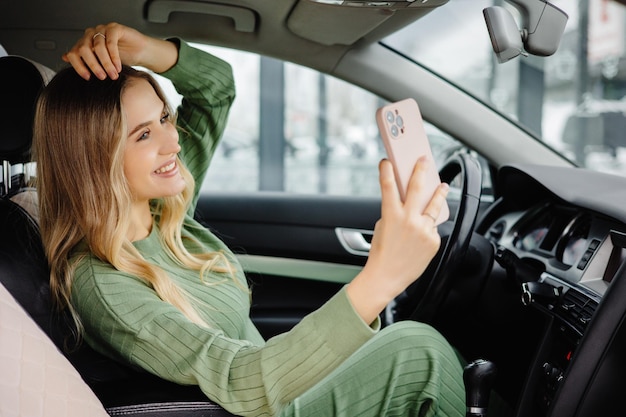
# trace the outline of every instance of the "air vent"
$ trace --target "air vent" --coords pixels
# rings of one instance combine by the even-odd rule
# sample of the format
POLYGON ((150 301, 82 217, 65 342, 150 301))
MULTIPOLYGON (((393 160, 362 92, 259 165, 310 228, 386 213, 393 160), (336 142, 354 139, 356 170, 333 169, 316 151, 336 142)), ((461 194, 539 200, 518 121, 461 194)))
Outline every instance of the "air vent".
POLYGON ((594 300, 584 294, 573 289, 569 289, 564 295, 556 310, 561 317, 582 335, 588 323, 591 319, 597 307, 598 303, 594 300))

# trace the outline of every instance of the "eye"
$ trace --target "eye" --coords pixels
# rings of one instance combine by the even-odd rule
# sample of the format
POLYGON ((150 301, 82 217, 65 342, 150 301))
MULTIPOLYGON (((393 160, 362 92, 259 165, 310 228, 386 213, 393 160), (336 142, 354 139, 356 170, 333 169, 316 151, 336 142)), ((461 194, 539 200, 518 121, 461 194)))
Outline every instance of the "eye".
POLYGON ((163 114, 160 120, 160 121, 162 124, 170 121, 171 119, 170 114, 167 112, 163 114))
POLYGON ((144 131, 138 138, 139 141, 144 140, 149 138, 150 134, 150 130, 148 129, 144 131))

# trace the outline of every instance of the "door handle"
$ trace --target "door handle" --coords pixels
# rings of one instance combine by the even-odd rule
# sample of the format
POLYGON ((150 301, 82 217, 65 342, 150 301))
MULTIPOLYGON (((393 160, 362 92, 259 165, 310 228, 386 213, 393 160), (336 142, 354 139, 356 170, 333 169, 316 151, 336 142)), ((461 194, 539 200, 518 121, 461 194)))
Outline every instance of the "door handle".
POLYGON ((371 237, 374 235, 372 230, 357 229, 337 227, 335 231, 339 241, 344 249, 349 253, 360 256, 368 256, 371 245, 371 237))

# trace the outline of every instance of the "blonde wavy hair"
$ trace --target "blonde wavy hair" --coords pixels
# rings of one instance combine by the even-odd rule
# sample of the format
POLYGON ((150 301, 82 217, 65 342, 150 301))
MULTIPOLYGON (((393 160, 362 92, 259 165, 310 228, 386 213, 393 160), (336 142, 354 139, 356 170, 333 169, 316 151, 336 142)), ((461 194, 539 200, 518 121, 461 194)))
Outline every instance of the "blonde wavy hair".
MULTIPOLYGON (((121 271, 141 278, 152 287, 163 300, 175 306, 189 319, 197 323, 206 325, 191 302, 193 298, 178 288, 163 269, 146 261, 126 236, 131 226, 130 209, 133 197, 124 173, 124 153, 127 128, 121 101, 123 91, 141 78, 150 83, 158 96, 173 114, 159 85, 148 73, 125 66, 117 80, 82 80, 72 68, 61 70, 47 86, 38 102, 34 126, 34 153, 37 166, 37 187, 39 195, 40 229, 50 268, 50 284, 53 297, 60 308, 68 307, 80 333, 82 327, 79 318, 71 304, 71 286, 75 266, 87 253, 76 255, 75 248, 84 241, 90 253, 121 271)), ((154 215, 159 216, 161 239, 174 257, 187 267, 198 270, 201 280, 208 271, 232 273, 230 263, 222 252, 194 254, 188 251, 183 243, 181 229, 194 192, 195 183, 189 171, 178 161, 187 186, 181 194, 155 201, 152 207, 154 215)))

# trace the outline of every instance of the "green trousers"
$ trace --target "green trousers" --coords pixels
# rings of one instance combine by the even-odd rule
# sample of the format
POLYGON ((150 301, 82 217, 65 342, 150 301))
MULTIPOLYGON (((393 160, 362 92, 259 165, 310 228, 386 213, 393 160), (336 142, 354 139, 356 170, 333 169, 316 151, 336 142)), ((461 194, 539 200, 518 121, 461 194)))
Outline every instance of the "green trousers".
POLYGON ((451 346, 434 328, 421 323, 408 321, 394 324, 382 330, 318 384, 296 399, 280 413, 281 417, 348 417, 369 416, 373 417, 390 416, 454 416, 461 417, 465 415, 465 391, 462 378, 463 368, 451 346))

